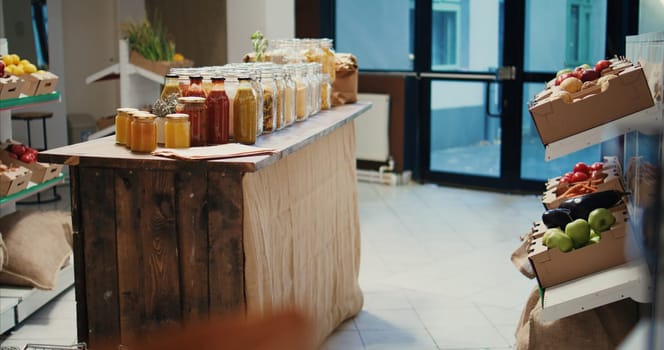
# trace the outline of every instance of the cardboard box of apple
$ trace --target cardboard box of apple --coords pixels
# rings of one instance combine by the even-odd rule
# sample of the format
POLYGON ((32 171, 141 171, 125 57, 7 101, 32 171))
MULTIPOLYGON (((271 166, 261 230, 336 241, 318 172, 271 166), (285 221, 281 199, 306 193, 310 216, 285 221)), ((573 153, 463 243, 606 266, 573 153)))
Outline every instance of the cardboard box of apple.
POLYGON ((627 230, 628 215, 624 205, 622 205, 625 193, 618 191, 602 191, 567 200, 558 208, 545 211, 542 216, 542 221, 546 227, 544 234, 532 240, 528 257, 536 273, 540 287, 545 288, 621 264, 627 261, 625 250, 626 240, 630 239, 627 230))
POLYGON ((45 163, 39 162, 37 159, 38 151, 15 140, 6 140, 0 147, 0 160, 1 162, 10 166, 21 166, 31 170, 31 181, 35 183, 41 183, 52 179, 58 176, 62 170, 63 164, 45 163))
POLYGON ((536 95, 529 103, 529 111, 537 128, 542 143, 546 145, 644 109, 653 106, 654 102, 642 68, 638 65, 633 64, 627 60, 614 58, 610 60, 600 60, 592 67, 584 65, 571 69, 565 69, 558 72, 557 76, 546 84, 544 90, 536 95))

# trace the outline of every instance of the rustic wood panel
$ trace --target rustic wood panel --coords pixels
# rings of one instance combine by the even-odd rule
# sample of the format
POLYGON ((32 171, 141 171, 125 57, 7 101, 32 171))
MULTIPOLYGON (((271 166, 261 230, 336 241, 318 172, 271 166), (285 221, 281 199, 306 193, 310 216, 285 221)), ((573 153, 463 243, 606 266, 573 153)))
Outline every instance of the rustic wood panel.
POLYGON ((83 239, 83 244, 85 271, 85 281, 88 327, 85 331, 88 337, 88 345, 92 347, 106 341, 112 341, 118 338, 120 334, 116 247, 115 225, 114 184, 114 171, 110 169, 88 168, 81 168, 79 172, 80 218, 80 234, 83 239))
POLYGON ((395 163, 395 172, 402 172, 404 169, 405 147, 405 76, 395 75, 382 75, 378 73, 361 73, 358 80, 358 91, 362 93, 375 93, 388 94, 390 98, 389 125, 389 151, 393 158, 395 163))
POLYGON ((182 302, 182 316, 185 323, 207 318, 209 311, 209 281, 208 277, 209 269, 207 202, 206 198, 207 190, 204 179, 208 178, 204 162, 193 163, 177 172, 175 177, 177 232, 179 249, 179 260, 182 302))
POLYGON ((208 224, 210 255, 209 259, 210 303, 210 314, 215 315, 223 314, 241 308, 245 311, 244 271, 243 221, 242 173, 209 171, 208 176, 208 224))
POLYGON ((82 214, 80 210, 80 182, 79 167, 69 167, 70 187, 70 203, 72 216, 73 242, 73 248, 75 283, 76 315, 77 319, 77 338, 79 342, 88 342, 88 337, 87 326, 88 322, 86 290, 85 278, 86 268, 84 254, 85 243, 81 232, 82 228, 80 215, 82 214))
POLYGON ((148 331, 174 325, 179 324, 182 318, 181 309, 179 271, 178 244, 176 225, 174 177, 174 172, 144 170, 135 170, 137 181, 133 190, 138 193, 136 210, 133 216, 138 224, 137 238, 141 241, 141 251, 139 252, 143 257, 142 271, 145 315, 143 322, 144 326, 148 331))
POLYGON ((143 326, 146 318, 144 304, 144 278, 141 273, 144 262, 142 254, 142 242, 136 234, 139 230, 139 222, 136 217, 136 213, 140 206, 138 192, 136 188, 139 181, 136 172, 124 169, 116 170, 115 184, 116 199, 115 203, 116 215, 116 231, 118 246, 117 252, 118 266, 118 278, 120 315, 121 343, 127 345, 133 345, 145 330, 143 326))

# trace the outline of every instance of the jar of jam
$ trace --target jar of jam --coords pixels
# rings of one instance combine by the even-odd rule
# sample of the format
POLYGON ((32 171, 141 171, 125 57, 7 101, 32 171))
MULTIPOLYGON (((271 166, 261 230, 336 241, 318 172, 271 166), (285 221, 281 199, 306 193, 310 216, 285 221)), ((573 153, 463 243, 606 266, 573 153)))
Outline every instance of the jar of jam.
POLYGON ((207 143, 211 145, 222 144, 228 143, 229 136, 230 102, 229 98, 225 90, 225 78, 216 76, 211 78, 212 86, 206 100, 207 126, 208 137, 207 138, 207 143))
POLYGON ((173 114, 167 114, 165 118, 165 147, 170 148, 190 148, 190 128, 189 115, 182 113, 175 113, 173 114))
POLYGON ((153 114, 144 113, 135 115, 131 125, 131 152, 148 153, 154 151, 157 146, 157 129, 155 121, 156 116, 153 114))
POLYGON ((235 141, 241 143, 250 145, 256 143, 257 117, 257 110, 256 95, 251 83, 251 78, 243 77, 238 79, 239 84, 235 92, 235 96, 233 102, 234 133, 235 141))
POLYGON ((116 143, 123 145, 127 143, 129 132, 130 124, 131 122, 129 113, 138 110, 134 108, 119 108, 116 110, 115 125, 116 143))
POLYGON ((178 98, 178 104, 176 107, 176 113, 183 113, 189 115, 190 129, 190 146, 207 146, 207 119, 205 102, 205 98, 194 96, 186 96, 178 98))

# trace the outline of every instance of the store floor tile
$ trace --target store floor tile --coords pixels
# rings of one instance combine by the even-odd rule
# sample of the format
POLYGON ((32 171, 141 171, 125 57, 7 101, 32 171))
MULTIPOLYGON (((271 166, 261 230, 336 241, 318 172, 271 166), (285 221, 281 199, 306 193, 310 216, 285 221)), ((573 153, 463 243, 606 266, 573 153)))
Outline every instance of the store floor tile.
MULTIPOLYGON (((362 235, 362 257, 360 269, 360 283, 365 299, 363 310, 355 317, 342 324, 322 346, 321 350, 397 349, 402 350, 473 349, 508 349, 514 346, 514 334, 521 310, 536 281, 527 279, 516 270, 509 259, 511 252, 519 245, 518 236, 526 232, 543 210, 538 197, 533 195, 515 195, 418 184, 399 186, 359 183, 360 215, 362 235)), ((74 292, 70 289, 34 314, 13 331, 0 337, 0 345, 21 348, 27 343, 72 344, 76 342, 76 322, 74 292)))

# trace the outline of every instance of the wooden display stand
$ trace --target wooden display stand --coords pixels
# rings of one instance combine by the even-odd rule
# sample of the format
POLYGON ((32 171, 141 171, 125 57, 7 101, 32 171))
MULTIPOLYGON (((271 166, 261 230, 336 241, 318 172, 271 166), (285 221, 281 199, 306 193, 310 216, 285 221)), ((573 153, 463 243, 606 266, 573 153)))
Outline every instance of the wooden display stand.
POLYGON ((316 338, 320 344, 343 321, 359 312, 362 306, 362 296, 358 282, 360 254, 359 219, 355 167, 354 119, 369 108, 370 104, 359 103, 333 108, 281 131, 260 137, 256 146, 277 149, 276 154, 210 161, 179 161, 154 156, 134 154, 107 137, 40 153, 40 161, 65 162, 70 165, 74 238, 78 337, 93 349, 103 341, 129 345, 158 327, 183 323, 240 310, 259 313, 286 306, 294 306, 308 313, 315 320, 316 338))

